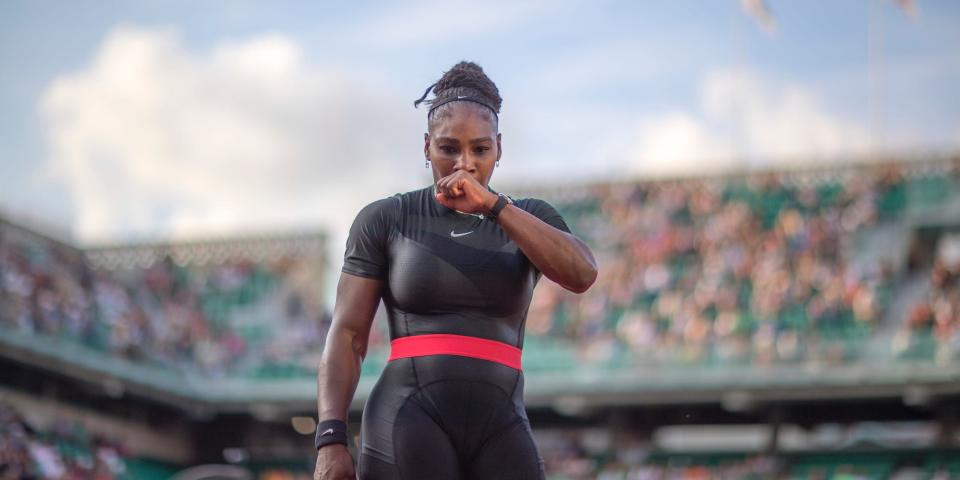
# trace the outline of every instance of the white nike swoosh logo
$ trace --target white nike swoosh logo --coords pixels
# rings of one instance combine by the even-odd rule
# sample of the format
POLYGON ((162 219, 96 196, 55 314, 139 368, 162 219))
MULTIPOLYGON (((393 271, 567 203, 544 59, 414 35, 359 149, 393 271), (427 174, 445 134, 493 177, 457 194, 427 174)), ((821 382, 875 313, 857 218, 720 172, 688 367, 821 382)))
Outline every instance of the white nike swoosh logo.
POLYGON ((325 436, 325 435, 334 433, 334 429, 330 428, 325 431, 321 433, 321 436, 325 436))
POLYGON ((453 230, 451 230, 450 235, 455 238, 467 235, 471 233, 473 233, 473 231, 470 231, 462 233, 457 233, 453 230))

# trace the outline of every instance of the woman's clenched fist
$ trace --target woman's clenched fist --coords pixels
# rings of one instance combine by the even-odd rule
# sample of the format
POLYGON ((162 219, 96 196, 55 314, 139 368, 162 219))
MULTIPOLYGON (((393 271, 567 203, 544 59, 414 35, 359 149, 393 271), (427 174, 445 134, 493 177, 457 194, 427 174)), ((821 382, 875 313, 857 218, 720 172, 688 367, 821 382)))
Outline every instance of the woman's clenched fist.
POLYGON ((497 200, 497 196, 481 185, 474 176, 464 171, 457 171, 436 181, 436 199, 444 206, 466 213, 488 213, 497 200))

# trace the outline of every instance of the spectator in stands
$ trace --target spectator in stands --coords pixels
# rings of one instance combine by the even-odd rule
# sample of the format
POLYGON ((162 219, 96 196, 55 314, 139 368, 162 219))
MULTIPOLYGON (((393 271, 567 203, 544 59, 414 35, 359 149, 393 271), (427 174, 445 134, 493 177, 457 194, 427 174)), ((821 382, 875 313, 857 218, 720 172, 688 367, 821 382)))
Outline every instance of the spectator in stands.
POLYGON ((940 363, 951 362, 960 356, 960 261, 940 255, 936 259, 930 273, 930 289, 925 297, 913 305, 895 342, 894 347, 901 356, 914 359, 933 359, 940 363))

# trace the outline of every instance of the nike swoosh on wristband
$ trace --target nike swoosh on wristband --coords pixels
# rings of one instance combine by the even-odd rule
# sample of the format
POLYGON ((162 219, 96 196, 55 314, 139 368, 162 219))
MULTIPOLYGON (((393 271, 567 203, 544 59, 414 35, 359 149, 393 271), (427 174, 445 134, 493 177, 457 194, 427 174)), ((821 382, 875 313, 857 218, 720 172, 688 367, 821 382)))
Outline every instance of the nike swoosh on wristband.
POLYGON ((334 429, 330 428, 323 432, 322 432, 320 436, 324 436, 328 434, 332 434, 334 433, 334 429))
POLYGON ((467 235, 471 233, 473 233, 473 231, 470 231, 462 233, 457 233, 453 230, 451 230, 450 235, 455 238, 467 235))

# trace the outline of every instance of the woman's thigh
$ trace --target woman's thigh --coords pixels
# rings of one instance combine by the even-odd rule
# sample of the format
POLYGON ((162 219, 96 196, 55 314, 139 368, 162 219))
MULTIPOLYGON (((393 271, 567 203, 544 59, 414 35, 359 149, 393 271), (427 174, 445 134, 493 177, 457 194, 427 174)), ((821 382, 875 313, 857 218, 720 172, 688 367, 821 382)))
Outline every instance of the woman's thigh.
POLYGON ((381 420, 370 420, 374 423, 365 428, 358 463, 358 475, 360 480, 382 480, 419 479, 456 480, 461 478, 460 469, 456 452, 447 435, 413 398, 407 400, 399 410, 392 423, 381 420), (393 459, 376 454, 380 442, 388 442, 393 459))
POLYGON ((470 465, 466 476, 468 480, 494 479, 513 480, 541 480, 545 478, 544 464, 535 445, 529 423, 525 418, 519 418, 516 422, 507 427, 488 439, 477 453, 470 465))

